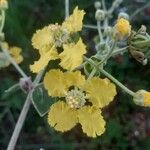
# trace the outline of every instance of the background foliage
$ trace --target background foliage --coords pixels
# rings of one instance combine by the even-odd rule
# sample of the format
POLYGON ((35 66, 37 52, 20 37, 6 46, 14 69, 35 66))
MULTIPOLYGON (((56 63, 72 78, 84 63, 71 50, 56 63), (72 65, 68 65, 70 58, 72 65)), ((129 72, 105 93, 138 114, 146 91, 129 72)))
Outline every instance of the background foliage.
MULTIPOLYGON (((64 134, 61 134, 48 127, 46 120, 46 116, 41 119, 32 106, 29 112, 25 124, 20 136, 16 149, 27 150, 36 150, 41 148, 50 149, 72 150, 77 149, 99 149, 104 150, 117 149, 122 150, 131 149, 138 150, 142 149, 146 150, 150 150, 150 109, 136 106, 132 101, 131 98, 119 89, 118 90, 118 94, 115 99, 103 112, 107 122, 106 132, 102 136, 95 139, 88 138, 81 132, 80 125, 71 131, 64 134)), ((30 73, 28 65, 32 63, 37 56, 34 52, 30 42, 33 34, 36 30, 50 23, 62 22, 64 18, 64 1, 60 0, 14 0, 9 2, 9 8, 7 11, 5 30, 6 35, 6 39, 10 44, 19 46, 23 48, 24 61, 21 66, 29 75, 34 76, 30 73)), ((7 145, 24 102, 26 95, 19 91, 16 92, 11 95, 4 94, 4 91, 14 84, 18 82, 19 76, 13 66, 10 66, 0 71, 0 149, 6 149, 7 145)), ((136 91, 139 89, 143 89, 150 90, 150 63, 146 66, 142 66, 134 60, 127 54, 124 56, 118 56, 110 60, 107 66, 107 70, 125 85, 136 91)), ((87 12, 84 21, 85 24, 95 24, 94 15, 95 10, 93 5, 94 1, 92 0, 70 0, 70 12, 77 5, 87 12)), ((125 10, 129 15, 133 15, 133 10, 137 10, 150 0, 126 0, 121 5, 119 9, 115 10, 114 17, 116 20, 118 12, 125 10)), ((150 9, 149 7, 132 19, 132 24, 134 29, 139 28, 141 24, 147 25, 149 34, 150 32, 150 9)), ((93 39, 97 33, 97 31, 89 29, 84 29, 82 33, 81 33, 85 42, 88 43, 89 53, 94 52, 94 44, 93 39)), ((107 0, 107 6, 111 6, 111 0, 107 0)), ((114 25, 114 20, 110 21, 114 25)))

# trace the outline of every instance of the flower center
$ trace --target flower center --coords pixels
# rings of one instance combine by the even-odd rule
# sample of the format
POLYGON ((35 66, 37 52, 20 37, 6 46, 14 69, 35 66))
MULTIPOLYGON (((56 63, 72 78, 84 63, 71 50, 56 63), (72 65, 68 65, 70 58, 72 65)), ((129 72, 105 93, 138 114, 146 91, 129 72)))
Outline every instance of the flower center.
POLYGON ((54 34, 54 42, 56 47, 61 47, 65 42, 66 44, 69 38, 69 34, 67 30, 63 29, 58 29, 54 34))
POLYGON ((67 93, 66 97, 66 101, 68 105, 72 108, 80 108, 80 107, 84 106, 85 102, 86 102, 85 98, 85 94, 80 90, 76 88, 74 89, 73 89, 67 93))

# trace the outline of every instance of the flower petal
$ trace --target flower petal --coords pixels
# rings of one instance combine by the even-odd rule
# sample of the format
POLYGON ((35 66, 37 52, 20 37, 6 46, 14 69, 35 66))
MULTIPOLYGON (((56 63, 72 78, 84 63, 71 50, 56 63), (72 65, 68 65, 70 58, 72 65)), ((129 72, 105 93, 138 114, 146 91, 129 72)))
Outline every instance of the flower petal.
POLYGON ((79 122, 82 126, 83 132, 87 134, 87 136, 92 137, 96 137, 97 135, 99 136, 104 133, 105 129, 105 122, 101 114, 101 112, 98 108, 89 106, 85 106, 78 110, 78 114, 79 122))
POLYGON ((116 89, 114 84, 110 82, 106 77, 106 79, 102 79, 94 77, 95 78, 93 78, 88 81, 87 82, 85 86, 85 90, 87 93, 87 97, 88 97, 90 102, 92 102, 92 104, 100 108, 101 108, 109 104, 113 99, 116 94, 116 89))
POLYGON ((68 83, 68 87, 72 86, 83 87, 83 86, 85 82, 85 78, 81 73, 80 71, 76 71, 74 72, 69 72, 65 73, 66 80, 68 83))
POLYGON ((62 25, 62 27, 66 29, 70 32, 77 32, 81 30, 82 28, 82 24, 84 23, 82 23, 84 15, 85 15, 85 12, 82 10, 78 10, 78 8, 77 6, 74 10, 72 15, 70 15, 62 25))
POLYGON ((44 29, 39 30, 38 29, 34 35, 33 35, 32 39, 32 43, 33 47, 39 50, 43 49, 46 45, 47 46, 52 45, 53 39, 51 34, 51 30, 50 26, 47 26, 43 28, 44 29))
POLYGON ((67 91, 68 85, 68 84, 65 79, 65 76, 63 72, 58 69, 56 70, 51 70, 48 72, 46 74, 44 78, 44 85, 45 89, 49 90, 48 91, 48 94, 51 96, 56 97, 54 96, 61 97, 65 96, 65 95, 67 91))
POLYGON ((52 105, 48 114, 48 123, 58 131, 65 132, 63 131, 67 131, 71 129, 75 126, 78 121, 77 116, 77 112, 76 110, 69 107, 66 103, 60 101, 52 105))
POLYGON ((71 71, 80 65, 81 65, 81 64, 83 61, 83 56, 86 52, 86 48, 81 39, 79 39, 79 41, 75 44, 67 44, 63 46, 64 50, 59 56, 60 56, 61 62, 60 64, 64 69, 71 70, 71 71))
POLYGON ((52 49, 45 53, 46 54, 41 55, 40 59, 37 61, 35 61, 33 65, 30 65, 30 69, 33 73, 37 73, 41 70, 45 68, 48 64, 50 60, 54 60, 58 58, 58 55, 57 50, 52 48, 52 49))

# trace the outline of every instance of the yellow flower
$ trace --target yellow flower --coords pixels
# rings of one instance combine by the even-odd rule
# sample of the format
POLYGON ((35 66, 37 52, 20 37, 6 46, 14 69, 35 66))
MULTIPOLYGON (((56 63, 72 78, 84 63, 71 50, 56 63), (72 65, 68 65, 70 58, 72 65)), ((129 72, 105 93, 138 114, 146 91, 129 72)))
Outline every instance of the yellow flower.
POLYGON ((97 78, 95 77, 86 81, 84 76, 78 71, 74 72, 66 72, 64 73, 57 69, 58 70, 51 70, 47 72, 45 77, 44 78, 44 86, 50 96, 55 97, 59 97, 59 101, 52 105, 49 111, 48 116, 48 123, 57 130, 62 132, 67 131, 71 129, 78 123, 80 123, 82 127, 84 133, 91 137, 96 137, 97 135, 101 135, 105 130, 105 122, 101 114, 100 108, 104 107, 110 103, 113 99, 116 93, 115 86, 107 79, 103 79, 97 78), (88 101, 92 103, 91 104, 87 103, 88 101), (95 88, 95 93, 94 91, 95 88))
POLYGON ((136 104, 141 106, 150 107, 150 92, 148 92, 144 90, 140 90, 138 91, 137 91, 133 99, 136 104))
POLYGON ((119 18, 117 21, 116 26, 115 24, 116 33, 117 31, 116 36, 119 36, 116 38, 122 39, 128 37, 131 33, 131 26, 128 20, 127 20, 123 18, 119 18))
POLYGON ((72 43, 71 44, 67 44, 63 46, 64 50, 63 52, 59 54, 61 61, 60 65, 62 65, 60 66, 64 68, 64 69, 72 71, 72 70, 80 65, 83 61, 83 56, 86 52, 86 50, 85 46, 82 41, 81 38, 80 38, 78 42, 76 44, 72 43))
MULTIPOLYGON (((14 46, 10 47, 9 46, 7 42, 3 42, 2 45, 2 47, 7 50, 8 50, 9 53, 13 59, 14 59, 17 64, 20 64, 23 60, 23 56, 21 54, 22 49, 19 47, 14 46)), ((10 64, 11 63, 8 63, 8 67, 10 64)))
POLYGON ((75 43, 72 38, 74 32, 80 31, 82 27, 82 22, 84 14, 85 14, 83 10, 78 10, 78 7, 76 7, 71 16, 66 19, 66 21, 64 21, 62 25, 55 24, 51 24, 47 26, 40 30, 37 30, 35 34, 33 35, 32 40, 32 44, 34 48, 38 50, 40 55, 40 59, 30 66, 31 71, 35 73, 37 73, 44 68, 48 64, 50 60, 60 59, 61 60, 60 64, 64 69, 71 70, 75 69, 78 66, 83 62, 83 56, 86 52, 85 46, 82 41, 81 38, 75 43), (57 50, 60 47, 62 47, 62 51, 57 50), (55 47, 52 52, 51 48, 55 47))

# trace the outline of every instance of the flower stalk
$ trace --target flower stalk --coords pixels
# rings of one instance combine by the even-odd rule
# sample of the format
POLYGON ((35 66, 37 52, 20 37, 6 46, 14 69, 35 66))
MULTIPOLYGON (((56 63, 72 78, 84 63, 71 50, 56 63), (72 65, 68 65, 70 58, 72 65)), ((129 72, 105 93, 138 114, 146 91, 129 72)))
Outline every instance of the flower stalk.
MULTIPOLYGON (((14 150, 15 148, 16 143, 20 134, 22 128, 28 112, 31 105, 31 95, 32 91, 34 88, 32 90, 30 90, 27 97, 25 101, 25 103, 23 107, 18 120, 13 133, 11 137, 10 141, 8 145, 7 150, 14 150)), ((43 75, 44 71, 45 70, 43 70, 39 72, 36 77, 33 83, 33 86, 35 87, 40 81, 43 75)))
POLYGON ((110 74, 104 70, 100 68, 100 72, 102 73, 111 80, 122 89, 127 93, 132 96, 134 97, 135 96, 135 92, 132 91, 126 87, 120 82, 110 74))

